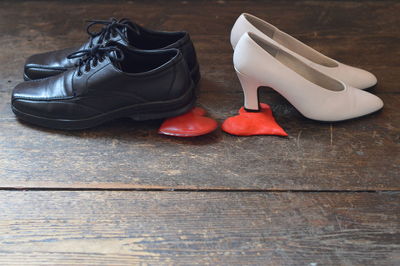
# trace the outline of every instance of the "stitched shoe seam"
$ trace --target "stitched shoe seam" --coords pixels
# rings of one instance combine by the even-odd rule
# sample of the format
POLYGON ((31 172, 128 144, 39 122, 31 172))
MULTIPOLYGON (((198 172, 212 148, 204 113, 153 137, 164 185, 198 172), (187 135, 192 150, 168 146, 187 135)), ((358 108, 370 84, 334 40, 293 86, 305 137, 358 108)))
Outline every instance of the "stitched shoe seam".
POLYGON ((69 68, 63 67, 53 67, 42 65, 28 65, 30 66, 25 66, 25 69, 33 69, 44 70, 48 70, 52 71, 50 70, 64 71, 68 69, 69 68))

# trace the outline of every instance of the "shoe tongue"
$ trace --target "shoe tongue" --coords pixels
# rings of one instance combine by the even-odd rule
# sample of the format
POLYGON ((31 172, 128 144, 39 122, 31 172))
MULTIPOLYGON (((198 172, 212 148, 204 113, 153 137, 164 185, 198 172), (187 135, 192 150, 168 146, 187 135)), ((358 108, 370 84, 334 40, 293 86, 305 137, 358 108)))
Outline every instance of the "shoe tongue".
MULTIPOLYGON (((112 41, 115 42, 117 42, 123 45, 128 45, 128 43, 122 38, 120 37, 122 36, 118 36, 118 37, 114 39, 113 37, 112 41)), ((128 40, 128 33, 127 28, 123 28, 122 30, 121 28, 122 33, 123 33, 126 40, 128 40)))
MULTIPOLYGON (((110 47, 114 46, 118 48, 124 53, 125 49, 126 51, 125 45, 118 42, 112 41, 114 42, 111 42, 107 43, 106 47, 110 47)), ((122 70, 121 65, 121 61, 115 60, 111 57, 110 56, 110 60, 113 65, 119 69, 122 70)), ((111 51, 113 52, 109 52, 113 55, 112 56, 117 58, 120 57, 117 53, 116 51, 111 51)))
MULTIPOLYGON (((123 24, 127 25, 127 27, 119 27, 119 29, 123 34, 125 38, 125 39, 118 35, 118 37, 112 39, 112 41, 120 43, 123 45, 129 45, 129 35, 131 35, 131 33, 127 31, 132 31, 129 29, 129 25, 130 26, 135 29, 134 24, 128 20, 127 19, 125 20, 126 19, 122 20, 121 19, 120 23, 123 24)), ((136 32, 133 33, 136 34, 136 32)))
MULTIPOLYGON (((135 39, 137 38, 135 37, 140 35, 140 29, 139 25, 128 20, 126 21, 125 21, 122 23, 128 25, 122 29, 122 33, 123 33, 127 41, 129 42, 132 38, 135 39)), ((129 45, 122 40, 121 40, 121 43, 127 45, 129 45)))

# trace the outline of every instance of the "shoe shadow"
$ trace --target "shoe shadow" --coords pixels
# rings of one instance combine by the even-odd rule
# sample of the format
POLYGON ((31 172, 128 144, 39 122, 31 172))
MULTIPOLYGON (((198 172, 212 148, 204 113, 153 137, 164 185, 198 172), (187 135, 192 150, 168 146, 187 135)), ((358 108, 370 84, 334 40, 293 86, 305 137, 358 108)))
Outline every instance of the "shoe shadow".
POLYGON ((19 123, 23 126, 27 128, 42 132, 45 134, 56 134, 61 136, 88 139, 111 139, 116 138, 121 141, 129 142, 134 140, 149 141, 153 143, 173 143, 191 145, 208 145, 221 141, 221 133, 218 129, 210 134, 196 137, 175 137, 158 134, 158 130, 163 120, 152 120, 139 122, 128 118, 120 118, 89 129, 77 130, 63 130, 40 127, 29 123, 19 119, 19 123))
MULTIPOLYGON (((72 137, 86 139, 109 139, 116 138, 124 141, 131 142, 135 140, 150 141, 153 143, 172 143, 190 145, 208 145, 221 142, 227 134, 222 132, 220 128, 221 123, 227 118, 236 115, 238 110, 243 104, 243 96, 239 82, 230 81, 226 83, 217 82, 203 78, 196 89, 196 93, 198 98, 197 105, 203 108, 207 111, 208 116, 218 121, 219 127, 213 132, 206 135, 195 137, 175 137, 158 134, 158 130, 163 120, 152 120, 139 122, 128 118, 123 118, 108 122, 93 128, 82 130, 60 130, 41 127, 30 124, 22 120, 19 120, 20 124, 28 128, 48 134, 57 134, 61 136, 72 137)), ((265 88, 260 92, 261 101, 270 105, 276 120, 290 135, 302 128, 311 127, 324 128, 331 124, 346 126, 376 117, 375 115, 344 121, 331 123, 310 120, 301 115, 287 100, 270 88, 265 88)), ((376 113, 379 117, 380 110, 376 113)), ((376 89, 372 86, 371 91, 376 89)))
MULTIPOLYGON (((171 143, 191 145, 210 145, 221 141, 223 137, 222 133, 219 127, 214 131, 206 135, 194 137, 177 137, 158 134, 158 131, 163 121, 161 120, 135 121, 129 118, 122 118, 113 120, 92 128, 80 130, 63 130, 47 128, 33 125, 18 118, 19 123, 25 127, 36 131, 40 131, 46 134, 56 134, 61 136, 88 139, 107 139, 116 138, 127 142, 139 139, 152 142, 153 143, 171 143)), ((203 97, 200 95, 206 95, 211 91, 221 91, 225 90, 219 86, 214 82, 202 79, 200 82, 196 90, 198 97, 197 106, 205 108, 209 117, 219 120, 214 114, 219 112, 217 111, 213 104, 208 103, 208 97, 203 97)), ((219 97, 223 97, 223 94, 219 94, 219 97)), ((214 99, 213 101, 218 101, 218 99, 214 99)))

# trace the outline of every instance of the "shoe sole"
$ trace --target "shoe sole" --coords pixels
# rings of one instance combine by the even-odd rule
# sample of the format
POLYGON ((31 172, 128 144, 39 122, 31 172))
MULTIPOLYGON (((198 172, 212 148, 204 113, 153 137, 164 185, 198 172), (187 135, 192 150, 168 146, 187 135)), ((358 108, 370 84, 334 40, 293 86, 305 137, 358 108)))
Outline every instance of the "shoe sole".
POLYGON ((12 110, 17 117, 22 120, 37 125, 49 128, 67 130, 79 130, 91 128, 110 121, 120 118, 129 117, 134 120, 139 121, 158 119, 162 119, 177 116, 185 113, 191 110, 195 106, 196 98, 194 92, 194 85, 182 96, 173 100, 154 102, 143 104, 139 104, 126 107, 115 110, 92 117, 78 120, 68 120, 43 117, 30 114, 23 112, 12 106, 12 110))

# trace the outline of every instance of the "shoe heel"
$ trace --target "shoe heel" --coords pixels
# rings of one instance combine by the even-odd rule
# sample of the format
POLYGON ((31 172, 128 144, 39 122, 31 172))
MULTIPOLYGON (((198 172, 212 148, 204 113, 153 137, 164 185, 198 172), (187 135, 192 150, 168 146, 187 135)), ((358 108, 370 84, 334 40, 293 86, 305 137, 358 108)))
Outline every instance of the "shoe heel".
POLYGON ((253 79, 243 74, 236 70, 237 75, 241 84, 244 94, 244 107, 246 111, 252 112, 256 112, 260 111, 260 107, 259 100, 258 90, 261 85, 260 83, 253 79))

